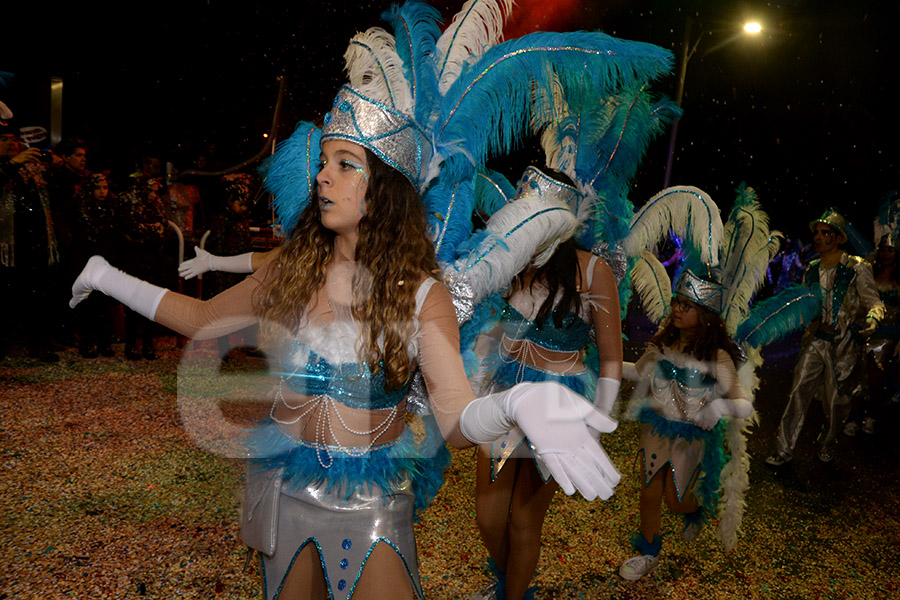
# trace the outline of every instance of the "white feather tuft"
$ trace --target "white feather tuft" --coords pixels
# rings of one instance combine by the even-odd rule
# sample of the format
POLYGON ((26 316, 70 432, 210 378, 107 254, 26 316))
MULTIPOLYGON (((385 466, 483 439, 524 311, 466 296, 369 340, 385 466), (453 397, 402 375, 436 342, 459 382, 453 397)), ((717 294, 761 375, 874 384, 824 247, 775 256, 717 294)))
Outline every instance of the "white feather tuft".
POLYGON ((672 291, 670 278, 664 267, 658 259, 652 252, 645 250, 640 255, 631 271, 632 279, 632 286, 640 298, 645 312, 650 319, 658 324, 669 313, 672 291))
POLYGON ((552 248, 562 240, 567 239, 574 233, 576 225, 574 215, 567 209, 538 213, 549 207, 545 200, 526 196, 498 210, 489 220, 486 229, 490 234, 471 252, 443 270, 451 280, 465 280, 471 289, 476 303, 489 295, 506 289, 516 275, 532 262, 533 257, 552 248))
POLYGON ((444 94, 456 80, 467 63, 483 55, 485 51, 501 40, 505 23, 513 8, 514 0, 468 0, 454 17, 450 25, 437 41, 437 61, 440 93, 444 94))
MULTIPOLYGON (((726 442, 731 455, 730 461, 725 465, 720 476, 720 499, 717 511, 719 522, 717 536, 727 551, 733 550, 737 543, 737 537, 741 527, 746 493, 749 488, 749 479, 750 457, 746 450, 746 437, 750 428, 758 422, 758 413, 754 412, 748 419, 729 419, 726 435, 726 442)), ((763 361, 758 349, 750 349, 747 362, 737 372, 742 387, 748 395, 751 402, 754 400, 759 381, 756 371, 763 361)))
POLYGON ((344 57, 350 85, 364 95, 382 102, 406 115, 412 115, 414 111, 413 99, 409 83, 404 72, 404 65, 397 52, 395 39, 393 35, 381 28, 373 27, 364 32, 360 32, 351 39, 344 57))
POLYGON ((691 241, 699 251, 701 260, 709 266, 717 266, 719 258, 718 253, 721 246, 723 226, 718 208, 706 192, 691 186, 675 186, 662 190, 646 203, 631 220, 631 233, 623 240, 623 247, 629 256, 636 256, 644 250, 652 248, 665 238, 670 229, 678 236, 691 241))

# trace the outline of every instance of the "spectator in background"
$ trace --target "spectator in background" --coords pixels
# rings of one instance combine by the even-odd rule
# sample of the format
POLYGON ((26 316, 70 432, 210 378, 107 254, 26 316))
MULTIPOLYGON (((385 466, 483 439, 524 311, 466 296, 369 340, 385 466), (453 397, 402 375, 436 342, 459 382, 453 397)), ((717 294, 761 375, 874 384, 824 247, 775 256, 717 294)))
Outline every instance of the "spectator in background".
MULTIPOLYGON (((210 236, 206 244, 206 249, 215 255, 228 256, 252 252, 252 240, 250 232, 250 208, 252 195, 257 183, 253 175, 246 173, 227 174, 221 178, 222 190, 222 207, 216 210, 210 221, 210 236)), ((221 271, 210 271, 204 279, 203 297, 211 297, 239 283, 247 275, 221 271)), ((256 346, 255 326, 241 331, 244 336, 245 346, 256 346)), ((226 356, 231 347, 227 336, 218 339, 220 355, 226 356)))
MULTIPOLYGON (((125 244, 124 262, 131 273, 139 273, 141 278, 163 286, 169 284, 166 274, 175 272, 175 235, 168 222, 162 196, 164 183, 161 177, 161 163, 157 157, 147 156, 140 160, 140 171, 136 174, 132 186, 122 194, 120 203, 125 244)), ((142 357, 149 360, 156 359, 153 323, 127 308, 125 314, 125 356, 130 360, 136 360, 142 357), (139 329, 142 340, 140 353, 136 345, 139 329)))
MULTIPOLYGON (((87 170, 87 154, 86 143, 81 139, 69 138, 59 142, 54 150, 58 158, 50 169, 48 178, 50 203, 54 225, 60 252, 60 275, 55 283, 60 290, 54 294, 54 298, 65 298, 68 288, 79 272, 79 266, 84 263, 83 250, 78 247, 83 238, 78 231, 79 217, 75 199, 89 174, 87 170)), ((52 312, 55 319, 60 319, 58 330, 63 342, 70 346, 75 344, 75 330, 74 315, 61 306, 52 312)))
MULTIPOLYGON (((110 190, 109 176, 105 173, 97 173, 90 176, 75 197, 77 219, 76 224, 76 234, 77 242, 72 259, 75 263, 84 263, 93 254, 110 255, 117 253, 122 246, 122 236, 115 208, 117 202, 110 190)), ((79 352, 83 358, 108 357, 115 355, 111 346, 113 339, 113 315, 117 303, 106 296, 92 295, 75 309, 75 325, 79 352)))
POLYGON ((10 335, 13 325, 11 316, 15 315, 16 323, 26 323, 29 329, 23 332, 30 356, 44 362, 55 362, 60 359, 53 350, 51 342, 51 327, 46 315, 50 314, 52 287, 59 259, 59 255, 50 207, 49 193, 41 150, 34 148, 22 150, 11 120, 0 119, 0 262, 6 299, 17 304, 0 311, 4 315, 3 332, 10 335))

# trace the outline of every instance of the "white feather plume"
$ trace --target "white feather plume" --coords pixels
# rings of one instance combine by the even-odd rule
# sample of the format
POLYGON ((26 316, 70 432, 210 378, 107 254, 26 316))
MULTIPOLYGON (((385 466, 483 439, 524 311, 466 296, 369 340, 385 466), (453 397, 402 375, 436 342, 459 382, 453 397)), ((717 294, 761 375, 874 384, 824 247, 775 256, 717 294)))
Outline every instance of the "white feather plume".
POLYGON ((377 100, 407 115, 412 115, 414 111, 413 99, 409 83, 404 73, 404 65, 397 52, 394 36, 382 28, 374 27, 364 32, 360 32, 351 39, 344 57, 350 85, 364 95, 377 100))
MULTIPOLYGON (((737 542, 737 536, 740 531, 745 504, 745 495, 749 487, 749 479, 750 457, 746 450, 746 437, 751 427, 758 423, 758 413, 754 412, 748 419, 729 419, 725 439, 732 457, 723 469, 720 476, 720 498, 717 510, 719 525, 717 529, 717 536, 727 551, 733 550, 737 542)), ((752 403, 760 381, 755 370, 764 362, 758 349, 750 349, 748 359, 737 372, 742 387, 748 395, 752 403)))
POLYGON ((724 303, 725 309, 722 315, 726 325, 726 330, 733 335, 739 325, 749 312, 751 301, 764 282, 767 269, 770 262, 782 247, 783 235, 777 231, 768 232, 763 244, 753 249, 751 254, 746 257, 743 264, 736 266, 736 272, 724 271, 725 275, 730 280, 725 283, 728 287, 724 303))
POLYGON ((664 267, 656 256, 648 250, 643 250, 631 270, 632 280, 632 286, 640 298, 645 312, 650 319, 658 324, 669 313, 672 294, 671 280, 664 267))
POLYGON ((480 57, 484 52, 502 39, 503 27, 514 5, 514 0, 468 0, 454 17, 450 25, 437 41, 437 61, 440 93, 444 94, 457 79, 466 64, 474 58, 480 57))
POLYGON ((452 280, 464 279, 472 291, 475 303, 491 294, 501 291, 506 288, 516 275, 531 263, 534 256, 548 250, 560 240, 571 237, 577 225, 573 214, 567 209, 540 212, 553 206, 540 198, 526 196, 498 210, 489 220, 486 227, 489 234, 472 252, 444 269, 444 274, 452 280))
POLYGON ((718 208, 707 193, 693 186, 674 186, 663 190, 650 199, 631 220, 631 233, 623 240, 623 247, 629 256, 636 256, 645 250, 653 247, 665 238, 670 229, 680 237, 691 241, 700 253, 701 260, 707 265, 717 266, 719 258, 718 254, 721 244, 723 227, 718 208))

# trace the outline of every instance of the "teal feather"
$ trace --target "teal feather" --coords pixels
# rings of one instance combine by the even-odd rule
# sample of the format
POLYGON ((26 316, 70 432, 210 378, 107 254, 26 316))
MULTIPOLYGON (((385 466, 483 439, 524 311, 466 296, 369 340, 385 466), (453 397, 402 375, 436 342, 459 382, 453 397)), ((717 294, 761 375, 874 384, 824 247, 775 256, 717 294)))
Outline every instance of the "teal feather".
POLYGON ((845 231, 852 254, 865 257, 874 251, 874 245, 864 236, 848 221, 845 226, 845 231))
POLYGON ((504 175, 491 169, 483 168, 478 170, 475 186, 476 207, 486 219, 514 199, 516 192, 515 188, 504 175))
POLYGON ((818 295, 805 286, 795 284, 786 288, 774 296, 756 303, 747 316, 738 326, 734 339, 740 343, 745 343, 750 347, 759 348, 784 338, 791 333, 804 327, 820 314, 821 308, 821 301, 818 295))
POLYGON ((265 188, 272 196, 272 204, 276 217, 284 232, 289 233, 295 226, 301 213, 309 204, 319 166, 321 131, 311 122, 300 122, 291 136, 279 144, 276 152, 263 163, 259 169, 265 188))
POLYGON ((549 103, 536 103, 532 88, 550 90, 558 79, 564 94, 575 93, 581 86, 601 97, 610 95, 638 81, 652 80, 668 72, 673 58, 669 51, 649 44, 619 40, 601 33, 577 32, 562 34, 538 32, 498 44, 486 51, 479 61, 467 66, 445 95, 435 130, 438 152, 444 157, 463 150, 477 163, 482 164, 489 155, 509 153, 533 126, 541 126, 557 116, 549 103), (534 85, 522 85, 529 77, 534 85))
POLYGON ((407 2, 400 6, 394 5, 382 14, 382 18, 391 23, 395 36, 397 52, 404 64, 406 77, 410 84, 416 109, 415 120, 419 123, 425 123, 430 120, 439 95, 435 62, 436 42, 441 33, 442 17, 436 8, 421 2, 407 2))

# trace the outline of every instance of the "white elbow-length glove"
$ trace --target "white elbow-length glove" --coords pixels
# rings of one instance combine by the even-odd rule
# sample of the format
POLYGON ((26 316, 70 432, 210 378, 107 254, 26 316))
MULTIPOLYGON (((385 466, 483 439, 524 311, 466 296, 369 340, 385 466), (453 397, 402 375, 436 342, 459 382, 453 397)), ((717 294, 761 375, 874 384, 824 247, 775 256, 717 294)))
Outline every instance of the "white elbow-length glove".
POLYGON ((473 400, 463 411, 460 417, 460 430, 471 442, 479 444, 492 442, 517 425, 528 438, 533 446, 537 458, 541 459, 564 492, 570 496, 576 491, 589 500, 610 498, 621 477, 591 431, 607 433, 616 429, 617 423, 596 409, 581 396, 555 382, 521 383, 508 390, 473 400))
POLYGON ((594 407, 605 415, 609 417, 612 413, 617 396, 621 385, 621 381, 616 379, 604 377, 600 377, 597 381, 594 403, 594 407))
POLYGON ((121 302, 129 308, 149 319, 153 320, 160 301, 167 290, 129 275, 113 267, 101 256, 92 256, 72 286, 72 297, 69 303, 70 307, 74 308, 94 290, 99 291, 121 302))
POLYGON ((233 273, 252 273, 252 252, 232 256, 220 257, 212 254, 195 245, 195 258, 184 261, 178 267, 179 276, 185 279, 189 279, 210 271, 217 271, 233 273))
POLYGON ((747 418, 752 414, 753 410, 752 404, 747 400, 743 398, 717 398, 708 403, 698 414, 695 420, 696 425, 707 430, 711 430, 718 422, 722 418, 726 416, 741 418, 747 418))

